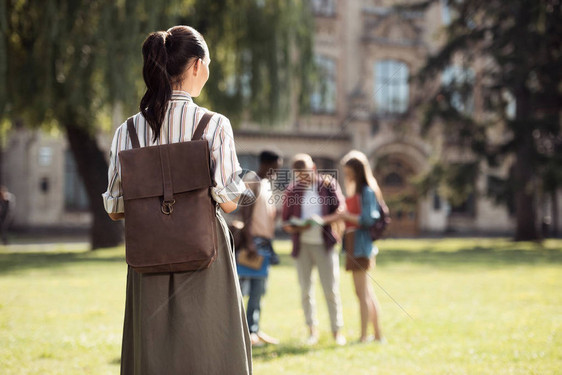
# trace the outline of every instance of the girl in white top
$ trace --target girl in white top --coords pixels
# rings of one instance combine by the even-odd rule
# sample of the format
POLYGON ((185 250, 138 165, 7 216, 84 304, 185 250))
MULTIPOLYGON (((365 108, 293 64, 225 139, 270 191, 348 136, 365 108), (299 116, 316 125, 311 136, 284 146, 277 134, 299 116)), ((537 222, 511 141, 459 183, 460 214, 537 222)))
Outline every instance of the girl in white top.
MULTIPOLYGON (((235 268, 231 238, 223 217, 217 208, 218 256, 209 269, 198 272, 140 274, 128 267, 121 366, 121 374, 217 374, 246 375, 252 373, 250 340, 235 268)), ((187 26, 177 26, 168 30, 150 34, 143 44, 144 69, 143 74, 147 89, 140 105, 141 112, 134 116, 134 123, 141 147, 154 145, 190 141, 200 118, 208 111, 194 104, 192 98, 199 95, 209 76, 210 55, 204 39, 195 29, 187 26)), ((203 135, 209 141, 210 155, 216 185, 210 192, 221 208, 227 213, 236 209, 239 196, 245 189, 245 185, 235 174, 240 171, 231 124, 224 115, 214 114, 203 135)), ((125 122, 116 130, 111 147, 107 190, 103 195, 105 209, 113 220, 124 218, 119 151, 132 148, 125 122)))

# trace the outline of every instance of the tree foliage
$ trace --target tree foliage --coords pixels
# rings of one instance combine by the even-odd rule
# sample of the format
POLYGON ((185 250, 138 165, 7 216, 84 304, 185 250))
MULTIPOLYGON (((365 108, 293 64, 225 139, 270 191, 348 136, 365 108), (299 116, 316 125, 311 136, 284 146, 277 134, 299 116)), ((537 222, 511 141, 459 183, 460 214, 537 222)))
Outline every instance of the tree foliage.
POLYGON ((312 65, 311 50, 311 24, 306 0, 218 0, 214 1, 192 0, 164 0, 156 2, 144 0, 0 0, 0 73, 4 84, 0 89, 0 119, 19 119, 32 128, 50 124, 65 131, 87 191, 94 220, 92 239, 95 247, 115 244, 115 240, 99 241, 112 231, 116 233, 104 212, 100 196, 106 185, 107 164, 104 157, 108 153, 97 146, 96 136, 115 108, 124 108, 123 118, 138 111, 138 104, 143 92, 141 44, 150 32, 167 29, 176 24, 188 24, 200 30, 209 44, 212 60, 211 77, 203 97, 198 102, 236 118, 246 118, 274 122, 288 113, 289 98, 302 92, 300 82, 312 65))
MULTIPOLYGON (((427 84, 454 63, 462 69, 474 69, 474 78, 445 82, 426 100, 424 124, 427 130, 438 122, 445 126, 447 142, 458 148, 470 150, 474 160, 485 160, 490 168, 506 163, 512 164, 511 174, 502 180, 499 176, 494 176, 496 197, 506 199, 510 194, 514 197, 517 220, 516 239, 535 239, 539 237, 535 220, 537 194, 541 188, 555 190, 562 185, 560 113, 562 108, 562 8, 560 0, 516 0, 508 2, 497 0, 443 0, 453 16, 450 24, 444 28, 445 42, 435 54, 429 57, 415 79, 422 84, 427 84), (479 117, 462 105, 475 90, 482 96, 482 103, 479 117)), ((415 7, 422 8, 441 3, 436 0, 419 2, 415 7)), ((446 160, 437 171, 444 175, 442 166, 447 164, 446 160)))
POLYGON ((250 119, 266 125, 275 123, 286 118, 293 97, 305 98, 307 91, 308 76, 313 67, 312 48, 312 17, 307 0, 219 0, 211 2, 203 0, 196 0, 188 9, 184 17, 180 17, 180 22, 192 25, 203 33, 211 50, 212 66, 210 79, 204 92, 203 101, 220 111, 236 119, 250 119))

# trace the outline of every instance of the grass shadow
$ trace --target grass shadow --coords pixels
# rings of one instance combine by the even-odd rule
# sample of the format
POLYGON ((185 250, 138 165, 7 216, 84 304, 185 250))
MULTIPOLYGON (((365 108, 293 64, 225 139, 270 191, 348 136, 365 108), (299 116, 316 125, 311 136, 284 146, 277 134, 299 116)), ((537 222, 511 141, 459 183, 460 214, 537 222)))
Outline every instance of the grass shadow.
POLYGON ((51 269, 55 270, 73 265, 78 265, 106 263, 123 263, 125 266, 125 260, 124 256, 118 255, 114 250, 110 250, 108 254, 105 250, 99 250, 92 252, 37 252, 15 253, 0 253, 0 274, 18 272, 33 269, 40 269, 38 270, 51 269))
MULTIPOLYGON (((376 261, 378 265, 390 265, 398 263, 413 263, 427 265, 435 265, 436 267, 451 266, 476 265, 487 267, 525 265, 536 264, 562 264, 562 241, 551 242, 546 246, 536 243, 520 243, 504 240, 489 240, 480 242, 474 239, 464 240, 455 240, 445 239, 443 240, 435 240, 381 241, 378 245, 380 251, 376 261)), ((279 254, 281 262, 278 267, 293 267, 293 258, 285 251, 279 254)), ((345 261, 343 254, 340 258, 340 263, 343 267, 345 261)), ((341 252, 341 246, 336 244, 336 251, 341 252)))
POLYGON ((293 344, 281 344, 277 345, 268 345, 261 347, 252 347, 252 358, 261 360, 266 361, 276 359, 281 357, 290 356, 301 355, 305 354, 309 352, 311 348, 305 346, 301 346, 293 344))
POLYGON ((331 346, 330 345, 308 346, 303 344, 289 343, 282 343, 278 345, 268 345, 261 347, 252 347, 252 358, 262 361, 268 361, 284 357, 304 355, 311 352, 319 352, 331 350, 338 348, 335 344, 331 346))
MULTIPOLYGON (((548 242, 544 245, 535 243, 519 243, 500 239, 481 241, 477 239, 461 240, 426 240, 383 240, 378 244, 380 252, 376 263, 381 266, 386 266, 403 263, 411 263, 441 267, 475 265, 487 267, 509 266, 543 264, 562 264, 562 241, 554 241, 548 242)), ((0 252, 0 274, 24 271, 29 269, 50 270, 59 270, 68 266, 109 263, 121 263, 125 266, 124 248, 115 248, 93 251, 67 252, 63 251, 27 252, 0 252)), ((289 241, 280 241, 275 244, 281 263, 273 268, 282 267, 293 267, 294 262, 289 253, 289 241)), ((341 251, 340 246, 336 244, 336 251, 341 251)), ((340 260, 343 266, 343 255, 340 260)))
POLYGON ((548 248, 538 245, 530 248, 520 247, 516 244, 498 245, 499 246, 490 245, 460 246, 454 251, 425 247, 413 250, 409 249, 392 248, 385 251, 383 247, 376 262, 381 265, 389 265, 395 263, 405 263, 428 264, 440 267, 445 266, 459 266, 471 264, 485 267, 527 265, 540 264, 562 264, 562 248, 548 248))
POLYGON ((115 358, 108 362, 112 365, 120 365, 121 363, 121 357, 115 357, 115 358))

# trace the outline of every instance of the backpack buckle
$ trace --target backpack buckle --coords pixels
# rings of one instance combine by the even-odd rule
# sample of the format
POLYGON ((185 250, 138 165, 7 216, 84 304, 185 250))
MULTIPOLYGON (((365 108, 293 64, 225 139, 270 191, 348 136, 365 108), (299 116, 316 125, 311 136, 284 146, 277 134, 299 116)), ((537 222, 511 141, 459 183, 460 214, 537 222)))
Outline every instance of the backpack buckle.
POLYGON ((162 204, 161 209, 162 213, 166 215, 170 215, 173 211, 173 206, 175 203, 175 199, 173 199, 169 201, 163 201, 162 204))

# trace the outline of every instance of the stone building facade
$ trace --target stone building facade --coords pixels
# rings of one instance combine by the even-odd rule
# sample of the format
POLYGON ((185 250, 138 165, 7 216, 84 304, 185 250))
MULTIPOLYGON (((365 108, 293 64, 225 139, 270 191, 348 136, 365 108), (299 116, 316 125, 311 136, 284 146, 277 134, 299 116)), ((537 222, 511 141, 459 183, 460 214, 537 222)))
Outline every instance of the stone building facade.
MULTIPOLYGON (((474 182, 476 191, 466 201, 452 206, 436 192, 421 195, 413 186, 411 178, 427 170, 444 142, 444 134, 437 132, 426 138, 420 135, 421 114, 411 110, 413 98, 420 94, 409 79, 423 64, 427 56, 439 46, 440 30, 451 18, 444 1, 423 13, 411 12, 399 15, 391 11, 393 0, 311 0, 315 14, 315 35, 314 50, 320 76, 311 96, 312 113, 300 117, 296 108, 286 123, 265 129, 258 124, 235 124, 236 147, 242 166, 251 169, 257 167, 257 154, 271 144, 283 152, 286 161, 297 152, 308 152, 321 168, 338 168, 339 159, 351 149, 361 150, 369 157, 380 185, 391 208, 393 220, 391 231, 395 236, 412 236, 425 233, 443 233, 450 232, 492 234, 512 232, 515 216, 504 206, 498 206, 485 196, 489 176, 486 170, 474 182)), ((87 206, 70 152, 61 136, 15 129, 9 137, 3 159, 4 181, 18 197, 16 224, 23 226, 86 226, 90 219, 86 211, 87 206)), ((476 89, 470 103, 459 103, 477 115, 482 111, 478 93, 476 89)), ((458 75, 459 71, 453 66, 435 80, 444 80, 451 75, 458 75)), ((450 158, 463 162, 463 155, 453 153, 450 158)), ((547 204, 541 206, 541 215, 549 213, 547 204)), ((99 140, 108 147, 110 139, 106 136, 99 140)))

